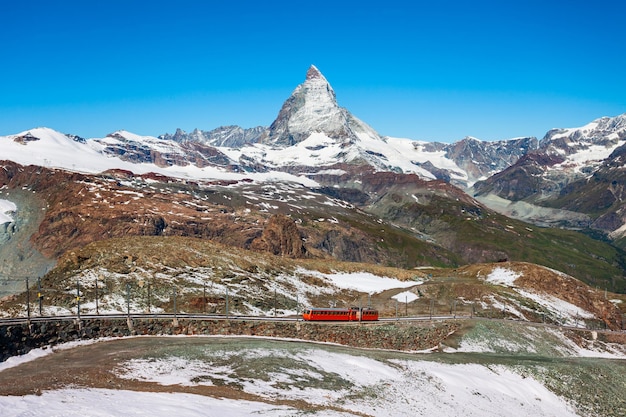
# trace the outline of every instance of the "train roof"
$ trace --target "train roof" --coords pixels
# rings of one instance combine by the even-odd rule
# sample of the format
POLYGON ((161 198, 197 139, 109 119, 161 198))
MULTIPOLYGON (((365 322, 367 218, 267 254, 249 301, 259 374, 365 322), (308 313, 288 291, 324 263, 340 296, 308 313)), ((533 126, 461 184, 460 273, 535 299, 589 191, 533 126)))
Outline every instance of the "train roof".
MULTIPOLYGON (((359 310, 359 308, 357 307, 332 308, 316 307, 308 307, 304 309, 306 310, 317 311, 344 311, 359 310)), ((364 310, 375 311, 376 309, 371 308, 367 307, 363 307, 362 310, 364 310)))

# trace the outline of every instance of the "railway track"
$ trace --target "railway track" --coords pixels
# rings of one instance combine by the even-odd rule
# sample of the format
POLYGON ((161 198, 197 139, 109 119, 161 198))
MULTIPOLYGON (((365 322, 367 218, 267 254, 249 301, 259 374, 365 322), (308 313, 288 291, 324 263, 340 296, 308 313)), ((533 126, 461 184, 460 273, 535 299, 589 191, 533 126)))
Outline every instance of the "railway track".
MULTIPOLYGON (((20 325, 32 323, 39 323, 67 321, 123 319, 124 320, 147 320, 151 319, 166 320, 239 320, 243 321, 248 320, 271 322, 306 322, 300 317, 282 317, 214 314, 156 313, 109 313, 107 314, 93 314, 46 316, 40 316, 5 318, 0 318, 0 326, 20 325)), ((442 315, 429 316, 399 317, 387 317, 381 318, 377 321, 317 321, 313 323, 350 324, 368 324, 401 322, 405 323, 431 321, 458 320, 469 320, 467 319, 510 322, 513 320, 459 315, 442 315)), ((515 321, 523 325, 536 325, 564 329, 597 331, 603 333, 624 333, 626 330, 592 329, 584 327, 565 326, 556 324, 519 321, 515 321)))
MULTIPOLYGON (((159 313, 110 313, 106 314, 92 314, 70 315, 48 316, 40 316, 5 318, 0 318, 0 325, 24 324, 31 323, 86 320, 132 319, 142 320, 151 319, 171 320, 178 319, 205 320, 249 320, 273 322, 300 322, 305 321, 300 317, 282 317, 239 315, 209 314, 159 313)), ((468 316, 421 316, 419 317, 406 317, 380 318, 377 322, 395 322, 399 321, 406 322, 414 321, 445 320, 471 318, 468 316)), ((331 322, 334 323, 359 323, 359 321, 353 321, 351 322, 331 322)))

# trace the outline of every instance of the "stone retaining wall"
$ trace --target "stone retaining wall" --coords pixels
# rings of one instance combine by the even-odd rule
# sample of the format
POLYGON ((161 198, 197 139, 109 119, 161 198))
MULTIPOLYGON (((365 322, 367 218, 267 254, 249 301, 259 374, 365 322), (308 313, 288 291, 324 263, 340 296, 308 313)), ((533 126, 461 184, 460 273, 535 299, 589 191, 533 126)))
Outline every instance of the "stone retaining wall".
POLYGON ((252 320, 243 320, 141 319, 109 319, 93 320, 89 319, 79 321, 73 320, 5 326, 0 326, 0 362, 12 356, 25 354, 32 349, 76 340, 137 335, 238 335, 288 338, 312 341, 337 343, 348 346, 411 351, 428 349, 439 346, 442 341, 461 327, 461 322, 457 321, 397 323, 331 323, 295 322, 271 322, 252 320))

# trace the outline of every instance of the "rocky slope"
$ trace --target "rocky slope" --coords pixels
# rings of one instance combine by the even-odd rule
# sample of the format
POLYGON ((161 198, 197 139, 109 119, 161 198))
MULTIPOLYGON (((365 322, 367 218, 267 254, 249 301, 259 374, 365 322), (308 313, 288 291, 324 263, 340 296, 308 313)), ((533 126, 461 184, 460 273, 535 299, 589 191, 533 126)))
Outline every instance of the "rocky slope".
MULTIPOLYGON (((571 212, 579 215, 567 216, 554 216, 557 224, 575 228, 588 228, 604 232, 610 238, 621 243, 626 233, 624 226, 626 223, 625 208, 621 190, 625 175, 624 150, 626 146, 626 114, 611 118, 602 118, 580 128, 552 130, 542 139, 537 150, 526 154, 510 167, 484 181, 474 184, 474 194, 484 202, 489 202, 487 196, 494 195, 513 202, 521 201, 531 204, 559 210, 563 213, 571 212), (587 217, 582 223, 580 215, 587 217)), ((522 218, 532 221, 538 220, 533 215, 522 218)))
MULTIPOLYGON (((316 67, 310 67, 306 79, 285 102, 271 128, 243 131, 235 127, 219 129, 208 136, 198 131, 187 137, 181 131, 168 138, 145 137, 121 130, 101 139, 84 139, 42 128, 0 138, 7 160, 0 174, 0 185, 9 190, 27 190, 37 196, 46 209, 37 231, 32 237, 33 247, 52 261, 67 251, 110 237, 139 236, 194 236, 248 249, 261 250, 292 257, 328 258, 412 267, 418 265, 457 265, 506 259, 535 262, 558 269, 591 283, 607 285, 616 290, 625 288, 626 253, 608 243, 567 231, 536 228, 497 213, 463 191, 456 184, 467 184, 510 163, 514 165, 475 187, 481 196, 502 195, 513 200, 524 200, 546 191, 545 172, 561 175, 569 166, 564 161, 577 161, 591 149, 613 149, 614 161, 603 165, 612 175, 620 169, 621 118, 601 120, 583 129, 550 133, 541 145, 550 152, 538 152, 534 138, 488 143, 469 138, 450 146, 383 137, 338 105, 334 90, 316 67), (585 150, 577 153, 559 152, 566 148, 585 150)), ((548 218, 556 212, 576 214, 577 225, 609 228, 618 240, 621 219, 619 178, 609 176, 615 211, 598 213, 598 221, 579 204, 548 207, 542 214, 548 218)), ((572 217, 561 216, 559 221, 571 226, 572 217)), ((594 201, 611 202, 603 196, 594 201)))
POLYGON ((215 147, 222 147, 237 148, 249 144, 258 142, 260 137, 266 132, 267 128, 260 126, 253 128, 245 129, 238 126, 222 126, 210 131, 204 131, 196 129, 189 134, 178 128, 174 134, 165 134, 158 137, 164 140, 170 140, 181 143, 190 142, 196 142, 215 147))
MULTIPOLYGON (((133 311, 173 312, 175 305, 178 312, 197 313, 201 312, 224 313, 252 315, 296 314, 306 306, 328 306, 372 305, 385 317, 393 317, 398 314, 427 316, 431 314, 503 318, 597 329, 621 329, 623 325, 619 300, 625 297, 591 287, 579 280, 554 270, 529 263, 507 262, 468 265, 458 268, 405 269, 379 266, 366 263, 340 262, 330 259, 296 259, 264 252, 255 252, 196 238, 151 236, 103 240, 66 252, 60 259, 56 267, 42 279, 44 314, 68 314, 76 309, 76 291, 80 291, 83 314, 95 312, 98 298, 100 312, 126 311, 128 301, 133 311), (390 280, 396 280, 394 284, 378 289, 367 282, 390 280), (398 301, 403 302, 403 311, 398 312, 398 301), (404 297, 392 298, 404 292, 404 297)), ((0 302, 0 311, 11 314, 24 314, 26 295, 22 294, 0 302)), ((36 299, 33 284, 31 302, 36 299)))

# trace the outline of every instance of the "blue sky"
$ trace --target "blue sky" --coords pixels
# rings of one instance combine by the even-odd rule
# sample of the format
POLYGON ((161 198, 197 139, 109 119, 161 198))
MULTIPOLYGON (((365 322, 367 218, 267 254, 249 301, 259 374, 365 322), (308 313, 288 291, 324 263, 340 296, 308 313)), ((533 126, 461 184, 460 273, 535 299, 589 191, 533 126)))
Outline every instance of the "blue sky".
POLYGON ((26 2, 1 2, 0 11, 0 136, 42 126, 86 137, 100 137, 119 129, 155 136, 180 128, 209 130, 232 123, 245 127, 271 124, 285 100, 304 79, 309 66, 314 63, 335 89, 339 104, 384 135, 432 141, 454 141, 469 135, 488 141, 529 135, 541 138, 551 127, 579 127, 598 117, 626 113, 626 32, 623 28, 626 1, 424 1, 227 1, 44 1, 34 0, 26 2))

